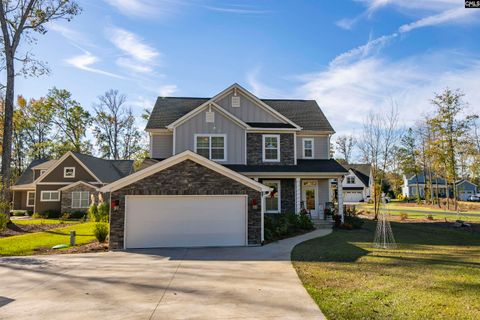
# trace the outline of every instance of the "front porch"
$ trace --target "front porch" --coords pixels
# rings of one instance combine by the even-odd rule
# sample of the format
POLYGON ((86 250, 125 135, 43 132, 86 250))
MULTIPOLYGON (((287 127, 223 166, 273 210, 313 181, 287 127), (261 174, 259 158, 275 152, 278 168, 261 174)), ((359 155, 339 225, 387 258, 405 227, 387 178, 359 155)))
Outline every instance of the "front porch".
POLYGON ((308 213, 315 225, 319 226, 323 226, 326 220, 331 223, 332 218, 325 215, 325 209, 332 208, 343 218, 343 191, 341 187, 337 190, 338 196, 338 201, 335 193, 331 186, 331 180, 339 178, 342 176, 306 176, 304 177, 255 177, 254 179, 274 189, 272 193, 265 197, 265 214, 286 213, 294 213, 299 214, 305 211, 308 213))

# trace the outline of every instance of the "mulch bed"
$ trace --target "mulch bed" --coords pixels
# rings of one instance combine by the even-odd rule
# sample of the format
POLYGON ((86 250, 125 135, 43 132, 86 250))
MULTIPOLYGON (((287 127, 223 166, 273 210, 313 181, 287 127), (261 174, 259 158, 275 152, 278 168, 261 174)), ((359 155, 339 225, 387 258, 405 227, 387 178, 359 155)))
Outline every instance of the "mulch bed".
POLYGON ((61 250, 57 250, 45 247, 36 249, 35 254, 49 255, 56 254, 67 254, 82 253, 99 252, 103 252, 108 251, 108 243, 100 243, 96 241, 84 245, 72 247, 67 249, 61 250))
MULTIPOLYGON (((456 227, 454 226, 456 219, 454 218, 447 219, 441 218, 434 218, 434 220, 419 217, 403 219, 398 215, 389 215, 387 220, 391 221, 403 223, 427 223, 431 224, 436 227, 446 228, 450 229, 463 230, 473 232, 480 232, 480 223, 474 223, 468 222, 471 226, 470 228, 466 227, 456 227)), ((374 216, 373 214, 367 214, 362 211, 361 216, 368 219, 373 220, 374 216)))
POLYGON ((8 224, 6 229, 0 231, 0 238, 19 235, 28 233, 32 233, 44 231, 55 228, 60 228, 64 226, 65 225, 59 224, 28 224, 22 225, 13 223, 9 223, 11 224, 8 224))

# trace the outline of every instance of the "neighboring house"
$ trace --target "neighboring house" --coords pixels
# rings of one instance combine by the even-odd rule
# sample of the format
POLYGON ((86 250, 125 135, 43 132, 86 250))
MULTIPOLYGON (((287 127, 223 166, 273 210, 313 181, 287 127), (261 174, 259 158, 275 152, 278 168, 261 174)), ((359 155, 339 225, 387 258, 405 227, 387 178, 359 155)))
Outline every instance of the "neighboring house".
MULTIPOLYGON (((212 98, 162 97, 157 99, 146 128, 150 136, 150 158, 143 163, 142 170, 101 188, 102 192, 110 193, 111 204, 110 249, 156 247, 260 245, 264 238, 264 214, 299 213, 303 208, 310 212, 313 219, 322 219, 325 206, 332 198, 330 179, 341 179, 347 171, 336 161, 329 158, 330 139, 334 131, 317 103, 313 100, 260 99, 235 83, 212 98)), ((338 211, 343 215, 342 199, 338 211)))
POLYGON ((97 195, 100 187, 133 173, 133 160, 106 160, 83 154, 71 152, 67 152, 59 160, 33 160, 12 188, 12 210, 25 210, 33 212, 43 212, 50 211, 63 212, 86 211, 89 207, 91 195, 97 195))
MULTIPOLYGON (((402 194, 406 197, 415 197, 419 194, 421 198, 425 198, 425 188, 429 183, 430 175, 429 173, 421 172, 416 175, 414 174, 408 175, 404 175, 403 178, 402 194), (418 194, 417 186, 418 185, 419 192, 418 194)), ((439 177, 434 174, 431 175, 432 187, 433 191, 432 194, 436 197, 438 189, 438 197, 442 198, 446 197, 447 191, 447 187, 445 179, 439 177)))
POLYGON ((370 195, 372 177, 371 166, 370 164, 344 164, 343 167, 348 170, 348 174, 344 178, 342 182, 344 193, 344 202, 351 203, 365 201, 370 195))
POLYGON ((467 201, 468 197, 472 195, 477 194, 478 190, 478 189, 477 185, 465 179, 464 179, 457 181, 456 186, 457 184, 457 191, 459 200, 463 201, 467 201))

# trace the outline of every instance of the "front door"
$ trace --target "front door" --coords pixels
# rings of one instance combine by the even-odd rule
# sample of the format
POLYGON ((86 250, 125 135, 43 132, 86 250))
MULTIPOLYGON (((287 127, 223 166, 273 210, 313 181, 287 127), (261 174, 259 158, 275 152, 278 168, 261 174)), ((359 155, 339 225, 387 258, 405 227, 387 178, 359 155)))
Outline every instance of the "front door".
POLYGON ((318 196, 317 182, 312 180, 313 181, 303 181, 302 186, 302 198, 304 207, 311 215, 315 219, 319 219, 318 196))

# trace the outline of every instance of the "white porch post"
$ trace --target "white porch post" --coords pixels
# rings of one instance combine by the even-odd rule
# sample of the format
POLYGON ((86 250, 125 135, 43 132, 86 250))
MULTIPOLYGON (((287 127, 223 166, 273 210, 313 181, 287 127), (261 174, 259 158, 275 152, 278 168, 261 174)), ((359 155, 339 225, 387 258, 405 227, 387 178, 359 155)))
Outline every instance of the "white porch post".
POLYGON ((338 196, 338 212, 341 217, 341 221, 343 224, 344 220, 343 199, 343 186, 342 184, 343 176, 338 178, 337 186, 338 196))
POLYGON ((295 205, 296 213, 299 214, 301 210, 301 189, 300 178, 296 177, 298 178, 295 178, 295 205))

